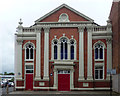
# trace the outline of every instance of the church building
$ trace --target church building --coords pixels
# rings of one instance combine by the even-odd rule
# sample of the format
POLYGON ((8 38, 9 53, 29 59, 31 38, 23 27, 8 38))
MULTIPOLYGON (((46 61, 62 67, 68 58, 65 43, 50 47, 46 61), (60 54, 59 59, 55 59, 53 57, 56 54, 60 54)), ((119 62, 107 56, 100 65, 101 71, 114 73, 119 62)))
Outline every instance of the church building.
POLYGON ((112 26, 109 19, 106 26, 101 26, 95 23, 94 20, 65 4, 63 4, 53 10, 42 17, 36 20, 34 24, 29 27, 22 26, 23 23, 20 19, 19 25, 15 34, 15 86, 16 90, 45 90, 64 91, 85 90, 110 90, 110 77, 108 73, 107 75, 107 70, 110 70, 112 67, 112 26))

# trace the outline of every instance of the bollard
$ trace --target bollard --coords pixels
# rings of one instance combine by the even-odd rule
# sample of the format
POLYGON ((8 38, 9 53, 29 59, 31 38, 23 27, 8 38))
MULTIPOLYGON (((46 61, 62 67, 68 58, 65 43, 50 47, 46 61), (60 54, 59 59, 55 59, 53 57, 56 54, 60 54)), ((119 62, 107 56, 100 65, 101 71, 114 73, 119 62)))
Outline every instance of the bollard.
POLYGON ((8 94, 9 92, 9 87, 7 83, 6 93, 8 94))

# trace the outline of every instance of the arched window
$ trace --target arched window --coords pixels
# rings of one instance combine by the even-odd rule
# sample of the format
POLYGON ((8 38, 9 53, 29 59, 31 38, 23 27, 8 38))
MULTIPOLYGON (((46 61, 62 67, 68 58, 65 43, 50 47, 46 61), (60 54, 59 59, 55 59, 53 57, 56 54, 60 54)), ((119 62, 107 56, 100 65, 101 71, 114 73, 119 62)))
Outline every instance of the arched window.
POLYGON ((71 44, 70 49, 71 59, 74 59, 74 40, 71 40, 70 43, 71 44))
POLYGON ((33 54, 34 56, 34 49, 32 44, 31 43, 27 43, 29 44, 26 44, 25 51, 25 56, 26 54, 25 58, 29 60, 34 58, 33 54))
POLYGON ((67 39, 66 38, 62 38, 61 41, 61 59, 67 59, 67 39))
POLYGON ((58 43, 55 39, 54 44, 54 59, 57 59, 57 49, 58 51, 57 47, 57 43, 58 43))
POLYGON ((103 59, 104 54, 103 53, 103 48, 104 50, 103 44, 98 43, 98 44, 95 45, 95 59, 103 59))

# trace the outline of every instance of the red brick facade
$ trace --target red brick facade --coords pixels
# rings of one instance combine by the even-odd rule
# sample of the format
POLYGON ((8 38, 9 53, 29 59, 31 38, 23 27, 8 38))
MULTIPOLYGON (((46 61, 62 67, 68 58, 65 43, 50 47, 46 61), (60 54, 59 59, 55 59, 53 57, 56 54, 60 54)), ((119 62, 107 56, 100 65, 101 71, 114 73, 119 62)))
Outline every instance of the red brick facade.
MULTIPOLYGON (((90 50, 92 54, 92 62, 91 67, 92 65, 92 69, 90 70, 92 74, 92 79, 90 80, 88 80, 88 59, 89 53, 88 55, 88 50, 90 46, 88 46, 89 41, 88 38, 89 25, 87 25, 88 23, 93 24, 93 21, 89 21, 91 20, 87 17, 80 14, 76 14, 73 9, 68 9, 70 8, 66 7, 68 5, 62 5, 63 7, 46 17, 37 21, 40 21, 36 23, 39 27, 39 24, 45 24, 43 23, 47 22, 49 26, 52 26, 52 22, 55 22, 56 26, 55 27, 50 27, 49 30, 49 39, 48 44, 49 42, 48 60, 49 64, 48 66, 49 72, 48 70, 49 80, 44 79, 44 76, 46 71, 44 71, 46 66, 45 65, 45 56, 45 45, 46 35, 45 29, 47 26, 46 27, 42 25, 42 28, 40 25, 40 39, 41 37, 40 45, 41 45, 40 49, 41 53, 40 53, 40 58, 39 58, 41 62, 40 65, 41 66, 39 70, 37 71, 40 71, 40 79, 36 79, 36 75, 39 73, 36 73, 37 67, 38 66, 36 62, 37 58, 37 55, 35 54, 39 54, 36 50, 37 46, 37 37, 35 37, 36 39, 34 40, 23 40, 22 45, 22 79, 24 79, 24 81, 22 80, 17 80, 16 78, 16 89, 19 89, 20 86, 23 90, 26 86, 24 85, 26 80, 25 77, 26 73, 25 72, 25 64, 32 63, 33 63, 34 67, 33 82, 33 90, 58 90, 55 86, 55 82, 58 82, 53 78, 58 78, 54 76, 58 75, 59 74, 55 73, 55 68, 59 67, 63 65, 57 65, 56 61, 60 63, 60 61, 64 64, 64 60, 53 60, 51 59, 53 54, 51 50, 52 50, 52 40, 55 38, 59 39, 65 35, 69 40, 73 37, 76 42, 76 51, 76 60, 66 60, 65 62, 71 62, 74 64, 70 65, 63 66, 63 68, 64 67, 68 66, 69 70, 70 70, 70 74, 71 78, 73 78, 73 87, 69 90, 81 90, 81 88, 84 88, 84 90, 89 90, 90 87, 93 91, 95 87, 96 88, 101 88, 109 90, 109 80, 105 79, 107 78, 107 47, 106 38, 102 39, 98 36, 97 39, 94 34, 95 34, 94 28, 93 27, 93 32, 91 38, 92 45, 92 49, 90 50), (81 73, 80 74, 80 69, 79 69, 81 65, 80 63, 80 59, 79 57, 81 53, 80 52, 81 49, 79 48, 82 41, 80 41, 80 36, 82 35, 79 35, 81 30, 79 30, 79 26, 80 28, 82 24, 84 24, 83 37, 83 47, 84 53, 83 51, 84 63, 84 80, 78 80, 81 73), (95 61, 95 55, 94 44, 98 42, 99 41, 105 44, 106 48, 104 50, 104 60, 102 61, 95 61), (27 42, 30 42, 34 44, 35 45, 34 52, 34 60, 32 61, 25 61, 25 51, 24 47, 27 42), (103 64, 104 66, 104 79, 102 80, 95 80, 95 64, 103 64), (70 22, 63 22, 58 22, 59 18, 59 17, 62 13, 66 13, 69 17, 70 22), (62 25, 58 25, 57 27, 57 24, 61 24, 62 25), (70 23, 74 21, 75 23, 70 23), (96 39, 93 39, 94 36, 96 39), (86 83, 87 85, 87 86, 85 85, 86 83), (72 69, 69 68, 74 68, 72 69), (73 71, 73 76, 72 74, 73 71)), ((34 30, 39 29, 37 26, 36 29, 32 29, 34 30)), ((70 83, 71 85, 69 86, 72 86, 72 83, 70 83)), ((37 33, 35 33, 36 35, 37 36, 37 33)), ((58 68, 57 71, 58 73, 58 68)), ((96 33, 97 34, 97 30, 96 33)))

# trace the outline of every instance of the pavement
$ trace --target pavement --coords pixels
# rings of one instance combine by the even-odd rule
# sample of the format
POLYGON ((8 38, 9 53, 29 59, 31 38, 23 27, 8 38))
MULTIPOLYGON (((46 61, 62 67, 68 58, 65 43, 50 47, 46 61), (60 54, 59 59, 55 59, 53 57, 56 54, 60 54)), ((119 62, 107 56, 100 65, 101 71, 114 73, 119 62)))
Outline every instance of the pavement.
POLYGON ((114 92, 113 91, 111 95, 110 92, 111 91, 13 91, 15 92, 11 92, 8 94, 4 94, 1 96, 120 96, 120 94, 118 94, 114 92))

